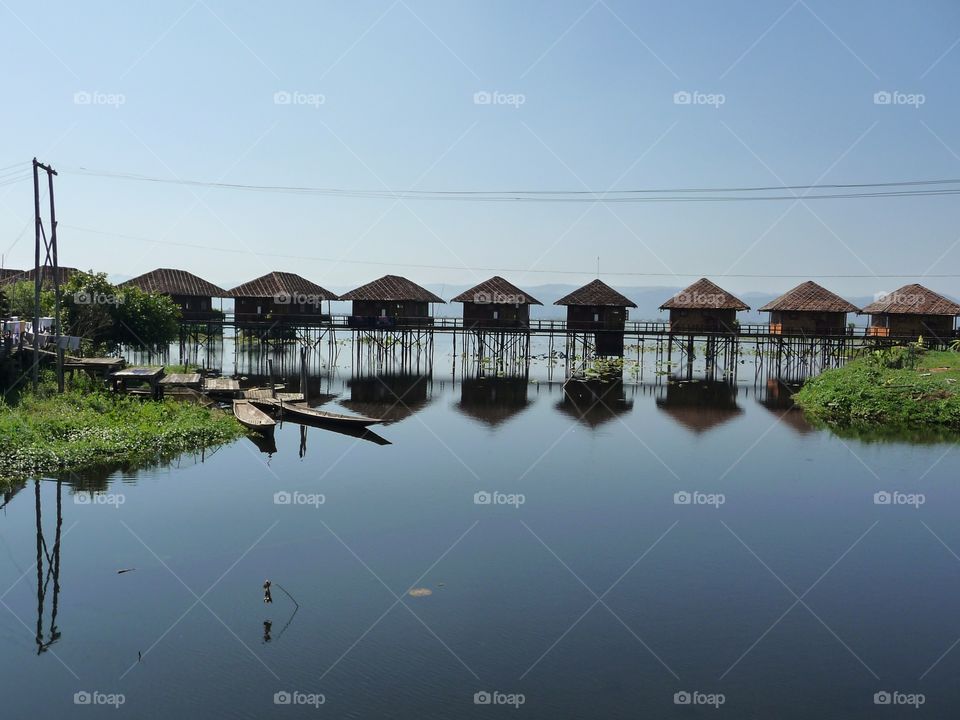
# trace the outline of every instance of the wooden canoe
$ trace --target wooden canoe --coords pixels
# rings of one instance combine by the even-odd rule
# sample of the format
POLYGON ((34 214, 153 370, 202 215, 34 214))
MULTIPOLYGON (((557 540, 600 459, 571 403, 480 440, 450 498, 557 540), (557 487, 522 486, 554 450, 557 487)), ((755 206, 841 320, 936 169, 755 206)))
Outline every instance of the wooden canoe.
POLYGON ((249 429, 269 437, 273 436, 276 424, 275 420, 246 400, 233 400, 233 407, 234 415, 240 423, 249 429))
POLYGON ((282 418, 295 422, 310 425, 361 428, 380 423, 379 419, 361 416, 346 415, 317 410, 303 405, 287 402, 274 398, 252 399, 251 403, 267 411, 280 414, 282 418))

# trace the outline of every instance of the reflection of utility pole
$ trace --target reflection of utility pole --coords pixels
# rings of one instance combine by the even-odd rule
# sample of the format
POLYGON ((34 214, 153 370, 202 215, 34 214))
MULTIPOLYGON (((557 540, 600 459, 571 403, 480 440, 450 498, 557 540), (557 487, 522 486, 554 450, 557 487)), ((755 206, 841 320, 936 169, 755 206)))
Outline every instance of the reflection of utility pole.
POLYGON ((61 335, 60 322, 60 311, 61 301, 57 243, 57 227, 55 209, 53 178, 57 173, 51 166, 40 163, 34 157, 33 166, 35 225, 35 258, 33 340, 34 350, 32 377, 34 388, 39 384, 39 321, 41 310, 41 292, 44 273, 49 269, 53 282, 55 297, 55 344, 58 391, 63 393, 63 352, 60 346, 61 335), (50 238, 44 231, 40 208, 40 196, 39 173, 40 169, 46 172, 48 181, 50 238), (41 238, 43 242, 44 258, 41 264, 41 238))
POLYGON ((62 481, 58 480, 56 486, 56 526, 54 543, 52 553, 48 550, 43 531, 41 506, 40 479, 34 481, 35 485, 36 536, 37 552, 37 593, 38 603, 36 637, 38 655, 45 651, 61 637, 57 627, 58 603, 59 599, 60 553, 62 522, 62 481), (49 639, 44 642, 43 631, 43 623, 47 590, 51 579, 53 580, 53 591, 49 639), (46 572, 44 576, 44 560, 46 560, 46 572))

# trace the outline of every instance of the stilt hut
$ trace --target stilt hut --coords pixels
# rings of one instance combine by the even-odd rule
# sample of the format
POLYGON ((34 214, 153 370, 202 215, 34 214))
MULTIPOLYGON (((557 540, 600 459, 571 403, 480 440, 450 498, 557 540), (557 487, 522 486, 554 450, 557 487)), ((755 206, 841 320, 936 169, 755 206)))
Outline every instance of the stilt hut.
POLYGON ((388 275, 355 289, 343 295, 340 300, 352 301, 352 313, 349 319, 350 327, 415 327, 433 325, 433 319, 430 313, 430 303, 445 303, 443 299, 428 290, 405 278, 393 275, 388 275))
POLYGON ((180 308, 183 319, 187 321, 200 321, 211 320, 222 316, 221 312, 213 308, 213 298, 227 297, 227 291, 189 272, 177 269, 159 268, 121 283, 119 287, 135 287, 145 292, 167 295, 180 308))
POLYGON ((955 318, 960 315, 960 305, 919 284, 912 284, 900 288, 892 293, 886 293, 873 303, 863 308, 859 313, 871 315, 868 335, 882 337, 890 337, 915 340, 920 337, 942 342, 955 337, 955 318))
POLYGON ((463 323, 465 328, 529 328, 529 314, 531 305, 542 305, 542 303, 503 278, 495 276, 456 296, 450 301, 463 303, 463 323))
POLYGON ((567 307, 567 330, 616 330, 623 331, 627 317, 627 308, 637 308, 636 304, 600 280, 597 279, 557 300, 554 304, 567 307))
POLYGON ((769 330, 771 334, 831 336, 847 334, 847 313, 859 312, 859 308, 814 282, 808 281, 799 285, 772 301, 761 307, 758 311, 770 313, 769 330))
POLYGON ((705 278, 701 278, 660 306, 660 310, 669 310, 670 332, 675 333, 734 333, 738 332, 736 312, 751 309, 744 302, 705 278))
POLYGON ((294 273, 274 271, 229 290, 228 295, 235 300, 234 313, 237 322, 265 321, 276 320, 306 323, 315 323, 329 320, 329 314, 323 314, 323 301, 339 300, 336 294, 294 273))

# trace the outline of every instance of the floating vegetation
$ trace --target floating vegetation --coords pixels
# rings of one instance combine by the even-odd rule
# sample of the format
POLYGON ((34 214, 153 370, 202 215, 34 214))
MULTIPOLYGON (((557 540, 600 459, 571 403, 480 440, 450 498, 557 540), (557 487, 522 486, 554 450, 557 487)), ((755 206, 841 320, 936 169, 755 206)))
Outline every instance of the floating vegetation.
POLYGON ((408 591, 408 595, 412 597, 424 597, 432 595, 433 591, 428 588, 422 587, 417 588, 413 588, 408 591))

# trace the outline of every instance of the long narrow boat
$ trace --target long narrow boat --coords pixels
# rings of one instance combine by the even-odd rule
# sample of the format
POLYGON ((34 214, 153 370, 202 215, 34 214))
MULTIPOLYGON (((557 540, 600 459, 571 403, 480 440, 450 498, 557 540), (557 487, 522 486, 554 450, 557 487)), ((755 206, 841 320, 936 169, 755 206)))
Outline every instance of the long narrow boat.
POLYGON ((311 425, 361 428, 380 423, 379 419, 368 417, 346 415, 317 410, 300 404, 288 402, 273 398, 260 398, 249 401, 260 408, 276 414, 280 414, 282 418, 295 422, 311 425))
POLYGON ((248 401, 244 400, 233 400, 233 407, 234 414, 238 421, 247 428, 267 437, 273 437, 276 424, 275 420, 248 401))

